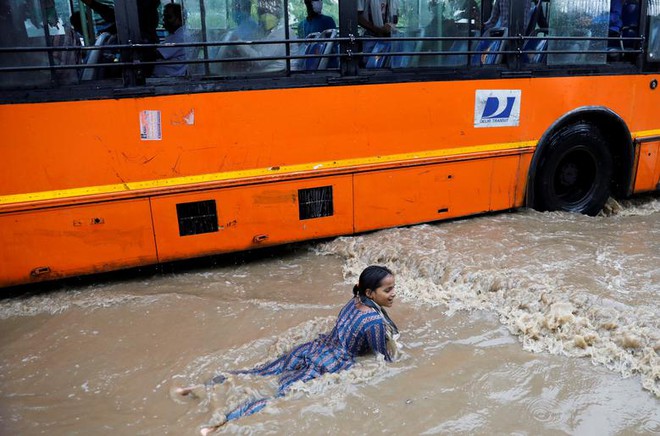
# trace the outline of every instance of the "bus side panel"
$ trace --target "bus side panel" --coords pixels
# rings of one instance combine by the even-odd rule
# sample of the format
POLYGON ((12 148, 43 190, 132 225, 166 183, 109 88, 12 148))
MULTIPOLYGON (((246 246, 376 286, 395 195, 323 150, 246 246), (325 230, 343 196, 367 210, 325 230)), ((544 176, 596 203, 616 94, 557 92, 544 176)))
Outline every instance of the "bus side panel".
MULTIPOLYGON (((259 186, 248 186, 216 190, 203 193, 175 195, 151 198, 159 259, 165 261, 232 251, 250 249, 264 246, 352 233, 353 229, 352 175, 298 181, 273 183, 259 186), (208 210, 198 219, 217 222, 217 228, 207 227, 200 233, 181 235, 188 232, 184 209, 196 203, 209 205, 209 201, 215 210, 215 216, 208 210), (324 216, 301 219, 301 208, 299 204, 299 190, 316 190, 311 195, 311 201, 325 202, 324 216), (327 202, 332 197, 330 209, 327 202)), ((308 194, 305 203, 310 203, 308 194)))
POLYGON ((415 167, 406 169, 388 170, 355 175, 355 202, 356 206, 355 229, 358 232, 387 227, 433 221, 494 210, 500 210, 513 207, 515 203, 515 190, 518 177, 519 156, 504 157, 415 167))
POLYGON ((4 214, 0 216, 0 287, 85 274, 102 272, 149 264, 157 263, 148 199, 80 206, 48 210, 4 214))
POLYGON ((660 189, 660 141, 654 141, 641 144, 639 152, 638 166, 634 186, 634 193, 650 191, 660 189))
POLYGON ((520 207, 524 202, 524 191, 527 175, 532 154, 528 153, 519 156, 498 158, 492 160, 492 169, 490 181, 491 184, 490 203, 489 211, 505 210, 515 207, 520 207))
POLYGON ((526 153, 521 155, 519 161, 517 179, 515 195, 515 202, 513 207, 521 207, 525 205, 526 196, 527 190, 527 183, 529 179, 529 172, 533 155, 533 153, 526 153))

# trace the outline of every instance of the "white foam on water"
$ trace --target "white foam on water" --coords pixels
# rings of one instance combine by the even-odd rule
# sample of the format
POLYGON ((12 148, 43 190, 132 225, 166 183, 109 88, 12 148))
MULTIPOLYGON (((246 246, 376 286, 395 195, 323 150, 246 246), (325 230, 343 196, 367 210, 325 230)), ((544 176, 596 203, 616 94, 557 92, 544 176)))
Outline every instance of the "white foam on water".
POLYGON ((49 315, 57 315, 74 308, 89 310, 104 309, 125 304, 148 306, 163 298, 163 295, 143 295, 127 294, 123 292, 115 292, 111 289, 85 289, 81 290, 67 290, 31 296, 8 299, 0 301, 0 319, 7 319, 15 317, 31 317, 44 314, 49 315))
MULTIPOLYGON (((525 350, 586 358, 626 377, 638 375, 644 388, 660 398, 660 328, 657 307, 649 298, 657 300, 658 282, 651 275, 641 291, 630 286, 637 281, 634 272, 625 277, 627 267, 615 260, 608 260, 609 248, 603 248, 598 257, 592 255, 599 241, 581 235, 579 229, 595 225, 607 225, 602 220, 619 218, 593 218, 560 213, 546 214, 531 212, 473 219, 468 221, 392 229, 355 237, 342 237, 316 247, 316 253, 338 255, 345 259, 344 273, 349 283, 354 283, 362 269, 371 264, 383 264, 395 271, 398 297, 413 305, 445 306, 448 315, 460 310, 485 310, 495 312, 511 333, 517 336, 525 350), (612 293, 593 288, 593 284, 604 282, 587 277, 583 283, 579 275, 567 272, 582 264, 588 277, 594 257, 599 259, 607 276, 605 291, 614 291, 619 295, 637 292, 635 298, 622 302, 613 299, 612 293), (521 249, 519 253, 507 251, 507 244, 514 239, 519 246, 539 244, 539 251, 530 256, 530 249, 521 249), (519 222, 524 222, 526 227, 534 227, 535 220, 549 221, 555 223, 547 229, 530 228, 525 232, 521 231, 519 222), (481 219, 489 231, 479 228, 481 219)), ((626 216, 639 216, 650 207, 645 203, 626 216)), ((659 202, 654 200, 651 207, 654 213, 659 202)), ((652 244, 650 256, 658 257, 652 244)), ((621 209, 618 215, 627 215, 621 209)), ((619 259, 627 256, 619 253, 619 259)))
POLYGON ((600 215, 605 216, 619 215, 624 216, 645 216, 660 212, 660 197, 652 195, 645 196, 642 196, 631 199, 617 200, 610 198, 608 200, 600 215))

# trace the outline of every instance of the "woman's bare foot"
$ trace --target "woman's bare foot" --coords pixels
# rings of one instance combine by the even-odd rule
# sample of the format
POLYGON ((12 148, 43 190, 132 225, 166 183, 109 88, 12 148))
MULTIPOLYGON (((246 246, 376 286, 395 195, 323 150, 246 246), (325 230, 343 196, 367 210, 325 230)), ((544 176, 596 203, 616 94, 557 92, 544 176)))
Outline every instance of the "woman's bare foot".
POLYGON ((200 387, 200 385, 192 385, 192 386, 176 388, 174 391, 177 394, 181 396, 186 396, 192 393, 196 388, 200 387))
POLYGON ((225 420, 218 424, 212 425, 206 425, 202 427, 201 426, 200 433, 202 436, 206 436, 214 432, 224 425, 227 422, 225 418, 225 420))
POLYGON ((214 416, 214 418, 207 424, 200 427, 200 433, 202 436, 206 436, 214 432, 227 423, 227 419, 226 415, 221 415, 219 414, 214 416))
POLYGON ((215 431, 218 427, 214 427, 202 427, 200 431, 200 433, 202 436, 206 436, 211 433, 215 431))

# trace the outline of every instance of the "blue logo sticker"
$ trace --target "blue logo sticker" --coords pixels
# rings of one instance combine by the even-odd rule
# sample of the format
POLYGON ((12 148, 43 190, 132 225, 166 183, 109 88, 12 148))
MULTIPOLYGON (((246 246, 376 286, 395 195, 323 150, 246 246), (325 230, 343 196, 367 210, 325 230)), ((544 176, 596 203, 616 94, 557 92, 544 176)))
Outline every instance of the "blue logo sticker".
POLYGON ((521 90, 477 90, 475 101, 475 114, 474 127, 494 127, 515 126, 519 126, 521 95, 521 90))

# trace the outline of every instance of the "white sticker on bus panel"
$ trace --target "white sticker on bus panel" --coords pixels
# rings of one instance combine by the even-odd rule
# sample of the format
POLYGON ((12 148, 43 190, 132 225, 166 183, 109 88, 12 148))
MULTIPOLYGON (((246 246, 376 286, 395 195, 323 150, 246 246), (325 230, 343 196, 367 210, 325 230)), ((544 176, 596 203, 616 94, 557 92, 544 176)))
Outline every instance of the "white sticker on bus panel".
POLYGON ((162 140, 161 121, 161 115, 160 111, 154 110, 146 110, 140 112, 140 136, 141 140, 162 140))
POLYGON ((475 101, 474 128, 489 127, 503 127, 518 126, 520 119, 521 95, 521 90, 476 90, 475 101))

